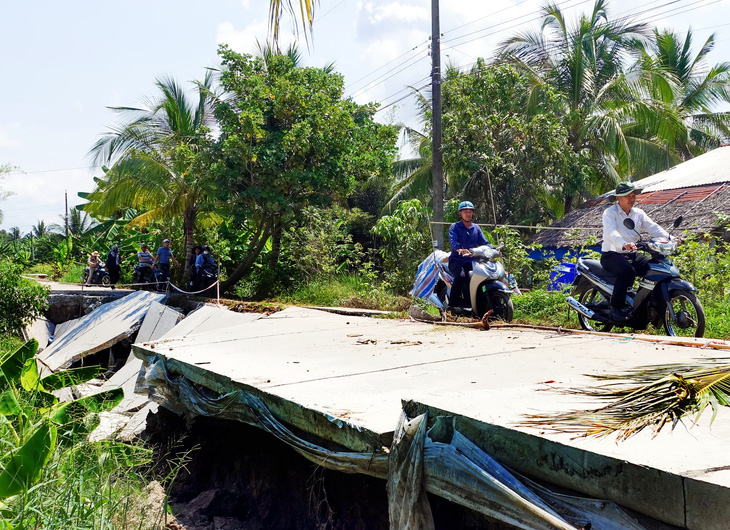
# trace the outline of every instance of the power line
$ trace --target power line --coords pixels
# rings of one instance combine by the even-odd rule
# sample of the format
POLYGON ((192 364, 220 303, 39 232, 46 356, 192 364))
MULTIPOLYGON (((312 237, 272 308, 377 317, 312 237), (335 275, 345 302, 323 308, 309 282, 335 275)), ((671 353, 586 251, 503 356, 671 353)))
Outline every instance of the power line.
POLYGON ((5 176, 12 175, 19 175, 32 174, 47 173, 69 171, 87 169, 100 169, 96 166, 83 166, 81 167, 68 168, 58 169, 40 170, 34 171, 23 171, 9 172, 4 174, 5 176))

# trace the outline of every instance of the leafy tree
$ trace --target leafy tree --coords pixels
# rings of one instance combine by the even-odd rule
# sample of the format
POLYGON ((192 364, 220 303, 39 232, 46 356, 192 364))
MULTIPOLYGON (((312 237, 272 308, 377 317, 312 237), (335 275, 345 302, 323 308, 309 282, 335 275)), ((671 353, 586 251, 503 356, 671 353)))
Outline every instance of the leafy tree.
MULTIPOLYGON (((1 185, 3 181, 6 174, 9 173, 15 169, 14 167, 8 164, 0 164, 0 201, 5 200, 8 196, 12 195, 12 192, 4 191, 1 185)), ((3 214, 1 209, 0 212, 0 223, 3 219, 3 214)))
POLYGON ((444 141, 443 145, 444 163, 449 169, 451 187, 478 204, 480 212, 491 212, 486 218, 495 223, 525 224, 543 221, 555 214, 547 206, 549 196, 573 194, 573 175, 580 171, 579 158, 571 152, 567 131, 555 113, 563 102, 562 97, 547 87, 538 94, 531 94, 529 86, 513 67, 506 65, 488 67, 481 59, 469 73, 453 73, 443 84, 444 113, 443 118, 444 141), (535 110, 531 113, 526 111, 531 97, 536 98, 535 110))
MULTIPOLYGON (((158 79, 156 85, 160 93, 159 97, 147 101, 146 108, 117 107, 113 109, 124 117, 124 123, 103 136, 92 148, 90 153, 95 163, 113 164, 104 178, 96 179, 97 187, 91 194, 79 194, 90 201, 84 209, 95 217, 106 218, 119 216, 126 208, 142 210, 129 224, 143 226, 154 220, 167 221, 179 219, 182 225, 185 245, 185 254, 189 254, 194 244, 194 234, 198 219, 202 214, 209 223, 217 220, 205 186, 206 178, 205 168, 200 164, 199 155, 201 145, 205 145, 208 126, 212 121, 212 75, 209 71, 204 81, 196 83, 197 101, 190 101, 182 87, 173 78, 158 79)), ((189 277, 189 266, 186 261, 184 278, 189 277)))
POLYGON ((45 308, 48 294, 48 289, 36 282, 22 277, 21 275, 23 268, 20 264, 8 261, 0 261, 0 333, 19 333, 23 327, 29 324, 36 318, 42 315, 45 308))
POLYGON ((574 26, 569 26, 558 4, 548 4, 542 8, 544 16, 541 32, 526 31, 506 40, 501 46, 500 57, 514 63, 531 82, 535 93, 552 87, 565 97, 560 116, 566 128, 570 147, 573 152, 585 156, 595 170, 588 174, 575 174, 576 193, 565 195, 564 211, 569 211, 576 200, 586 195, 592 185, 604 190, 611 187, 632 169, 632 162, 642 162, 641 156, 632 161, 632 147, 641 146, 643 155, 659 158, 664 155, 662 146, 654 144, 647 145, 642 138, 632 137, 630 133, 636 122, 657 114, 650 101, 645 100, 638 84, 623 73, 623 60, 633 52, 635 42, 647 34, 646 24, 633 24, 625 19, 609 20, 606 0, 597 0, 590 15, 582 15, 574 26))
POLYGON ((239 54, 222 45, 219 52, 223 65, 220 82, 225 94, 217 103, 216 116, 219 121, 220 135, 212 148, 211 171, 216 180, 218 197, 232 207, 232 216, 249 236, 244 257, 223 285, 224 290, 232 288, 252 267, 268 243, 271 247, 269 266, 276 264, 282 229, 307 206, 342 201, 355 185, 375 175, 388 175, 395 151, 396 129, 378 124, 372 119, 376 106, 372 104, 361 106, 350 100, 343 100, 343 78, 325 68, 298 68, 288 55, 275 55, 266 59, 239 54))

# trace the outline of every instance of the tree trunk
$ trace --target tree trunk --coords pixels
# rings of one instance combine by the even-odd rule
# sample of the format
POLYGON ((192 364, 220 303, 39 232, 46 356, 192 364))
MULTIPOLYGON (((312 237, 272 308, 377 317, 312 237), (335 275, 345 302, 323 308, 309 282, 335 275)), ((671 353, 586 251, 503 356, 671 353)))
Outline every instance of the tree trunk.
POLYGON ((242 262, 233 272, 226 281, 221 283, 221 292, 227 292, 235 286, 238 282, 251 268, 262 251, 270 235, 273 223, 273 220, 267 220, 261 227, 258 232, 251 241, 249 247, 249 252, 242 262))
POLYGON ((185 253, 183 257, 184 261, 184 269, 182 281, 184 286, 187 286, 191 276, 191 267, 189 257, 191 255, 194 244, 194 235, 195 223, 197 211, 193 208, 185 211, 183 224, 184 240, 185 253))

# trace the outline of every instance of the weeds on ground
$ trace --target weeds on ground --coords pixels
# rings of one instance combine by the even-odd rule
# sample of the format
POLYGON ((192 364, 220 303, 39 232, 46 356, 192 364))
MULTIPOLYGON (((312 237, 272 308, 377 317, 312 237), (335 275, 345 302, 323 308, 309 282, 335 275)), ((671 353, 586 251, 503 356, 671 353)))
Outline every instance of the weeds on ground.
POLYGON ((320 306, 349 307, 364 309, 376 309, 392 311, 405 311, 411 303, 409 298, 392 294, 387 283, 378 283, 371 280, 367 275, 348 274, 329 279, 315 280, 283 294, 281 300, 285 303, 320 306))
POLYGON ((578 327, 578 321, 574 311, 570 310, 566 300, 567 295, 560 292, 550 292, 542 290, 532 290, 521 295, 512 297, 514 308, 514 319, 515 323, 573 328, 578 327))
POLYGON ((82 280, 84 265, 71 265, 56 279, 63 283, 80 283, 82 280))

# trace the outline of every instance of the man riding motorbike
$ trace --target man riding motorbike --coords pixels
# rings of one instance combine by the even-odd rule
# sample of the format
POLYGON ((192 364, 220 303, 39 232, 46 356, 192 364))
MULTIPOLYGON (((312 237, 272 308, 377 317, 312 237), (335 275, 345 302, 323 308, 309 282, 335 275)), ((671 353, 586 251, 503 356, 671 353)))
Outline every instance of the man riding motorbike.
POLYGON ((629 182, 618 183, 615 192, 616 203, 605 210, 603 214, 603 239, 600 263, 606 271, 616 276, 610 301, 612 321, 626 322, 630 317, 630 308, 625 305, 627 292, 632 285, 637 275, 642 276, 647 273, 649 257, 637 253, 636 243, 640 238, 639 233, 646 232, 653 237, 669 237, 667 231, 652 221, 640 208, 633 208, 637 195, 642 191, 629 182), (623 222, 627 217, 634 221, 635 230, 628 229, 623 222))
POLYGON ((149 251, 148 246, 144 243, 140 243, 140 251, 136 254, 138 261, 137 268, 139 279, 138 278, 139 283, 148 283, 154 281, 153 270, 154 257, 149 251))
POLYGON ((469 257, 469 249, 489 244, 480 227, 472 222, 474 211, 474 205, 469 201, 464 201, 459 204, 458 213, 460 220, 449 226, 449 238, 451 249, 448 265, 454 279, 452 287, 450 304, 451 308, 462 307, 468 282, 469 272, 473 270, 473 263, 475 258, 469 257))

